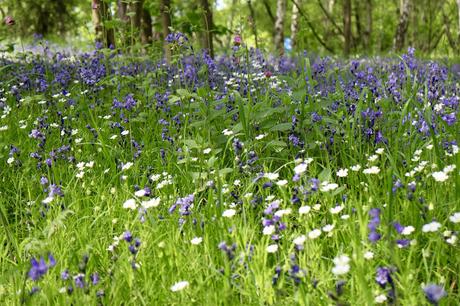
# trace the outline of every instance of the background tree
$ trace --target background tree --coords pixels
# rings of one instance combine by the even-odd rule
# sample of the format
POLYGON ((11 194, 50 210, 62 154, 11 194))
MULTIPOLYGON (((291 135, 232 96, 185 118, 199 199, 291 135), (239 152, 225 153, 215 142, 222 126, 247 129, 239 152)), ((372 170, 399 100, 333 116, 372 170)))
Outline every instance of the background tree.
POLYGON ((401 51, 404 46, 407 31, 409 22, 410 4, 410 0, 400 0, 399 20, 395 36, 395 40, 394 47, 397 51, 401 51))
POLYGON ((284 24, 286 12, 286 7, 287 3, 286 0, 278 0, 277 3, 275 30, 274 43, 276 51, 279 54, 284 54, 284 24))

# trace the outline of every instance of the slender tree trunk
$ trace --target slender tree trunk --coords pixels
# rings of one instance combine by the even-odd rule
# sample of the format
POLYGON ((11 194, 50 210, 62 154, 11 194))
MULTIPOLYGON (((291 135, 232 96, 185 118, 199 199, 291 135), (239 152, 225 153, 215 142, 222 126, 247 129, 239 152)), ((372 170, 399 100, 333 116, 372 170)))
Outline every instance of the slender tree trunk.
POLYGON ((113 29, 106 29, 103 25, 104 19, 111 20, 111 14, 108 8, 106 3, 100 0, 92 0, 92 19, 95 30, 96 38, 96 42, 103 43, 105 47, 115 46, 115 41, 113 29))
POLYGON ((170 0, 161 0, 160 5, 161 18, 162 30, 163 37, 162 38, 163 42, 164 54, 167 63, 170 63, 171 59, 171 52, 169 47, 166 41, 166 37, 170 34, 171 21, 170 10, 170 0))
POLYGON ((352 11, 352 7, 351 0, 344 0, 343 3, 343 25, 344 31, 343 29, 344 35, 344 53, 346 57, 350 54, 352 35, 351 19, 352 11))
POLYGON ((143 45, 147 45, 152 43, 153 38, 152 23, 152 19, 150 13, 147 9, 144 8, 142 12, 141 25, 141 41, 143 45))
POLYGON ((275 24, 276 21, 269 4, 268 0, 263 0, 263 3, 268 16, 273 24, 275 24))
POLYGON ((368 52, 371 45, 372 25, 373 25, 372 8, 373 10, 372 0, 367 0, 365 1, 366 19, 366 24, 364 33, 363 37, 363 41, 364 49, 368 52))
POLYGON ((130 14, 130 17, 129 15, 131 30, 130 28, 131 34, 131 45, 134 45, 137 41, 138 43, 140 37, 141 31, 141 25, 143 6, 143 0, 137 0, 128 4, 128 10, 130 14))
POLYGON ((360 45, 363 46, 363 39, 364 35, 363 30, 361 16, 361 7, 362 0, 355 0, 352 5, 353 5, 353 10, 355 19, 356 33, 356 38, 351 39, 354 45, 352 46, 356 48, 360 45))
POLYGON ((395 36, 395 41, 394 46, 395 50, 399 51, 403 49, 405 41, 406 34, 408 29, 409 20, 410 8, 410 0, 401 0, 400 13, 399 20, 395 36))
MULTIPOLYGON (((298 46, 297 37, 299 29, 299 10, 297 6, 295 5, 292 6, 291 26, 291 36, 292 48, 296 50, 297 44, 298 46)), ((301 0, 297 0, 299 6, 300 6, 302 1, 301 0)))
POLYGON ((209 54, 212 58, 214 57, 213 38, 213 20, 212 9, 209 4, 209 0, 201 0, 201 4, 202 8, 204 11, 203 20, 204 24, 205 32, 203 35, 203 47, 208 50, 209 54))
POLYGON ((457 41, 457 45, 460 45, 460 0, 456 0, 457 5, 458 17, 458 28, 457 41))
POLYGON ((250 18, 249 22, 251 26, 255 41, 255 44, 256 48, 259 48, 258 43, 258 33, 257 31, 255 14, 251 1, 252 0, 247 0, 247 4, 250 12, 250 18))
POLYGON ((284 24, 286 11, 286 7, 287 5, 286 0, 277 0, 277 9, 276 16, 275 29, 275 33, 274 42, 276 50, 280 56, 284 54, 284 24))

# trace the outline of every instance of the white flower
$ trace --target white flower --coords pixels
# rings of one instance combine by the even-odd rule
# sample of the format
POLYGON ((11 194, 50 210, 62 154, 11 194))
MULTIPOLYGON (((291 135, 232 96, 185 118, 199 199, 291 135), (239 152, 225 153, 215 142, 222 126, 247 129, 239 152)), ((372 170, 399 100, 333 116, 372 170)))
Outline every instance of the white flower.
POLYGON ((129 134, 129 130, 123 130, 125 131, 121 132, 121 135, 125 136, 129 134))
POLYGON ((435 221, 432 222, 424 225, 423 224, 422 231, 426 233, 427 232, 435 232, 439 230, 441 226, 441 224, 435 221))
POLYGON ((313 240, 314 239, 318 238, 321 234, 321 230, 319 229, 315 229, 311 231, 308 234, 308 238, 313 240))
POLYGON ((409 235, 416 230, 415 229, 413 226, 408 226, 404 227, 404 228, 401 233, 403 235, 409 235))
POLYGON ((188 287, 189 286, 189 282, 187 281, 180 281, 171 286, 170 290, 174 292, 180 291, 188 287))
POLYGON ((13 157, 11 157, 7 159, 7 164, 9 164, 9 165, 13 163, 15 160, 15 158, 13 157))
POLYGON ((234 134, 234 132, 230 130, 226 129, 221 132, 226 136, 229 136, 234 134))
POLYGON ((448 174, 442 171, 438 171, 440 172, 436 172, 432 173, 432 177, 438 182, 443 182, 445 181, 450 177, 447 175, 448 174))
POLYGON ((123 208, 128 209, 135 210, 137 206, 135 199, 131 199, 133 198, 126 200, 123 205, 123 208))
POLYGON ((278 217, 282 217, 282 216, 291 214, 292 210, 289 208, 287 209, 285 209, 276 211, 274 215, 278 217))
POLYGON ((43 204, 47 204, 51 203, 54 199, 54 198, 53 196, 49 196, 42 201, 43 204))
POLYGON ((301 246, 305 243, 306 237, 305 235, 300 235, 302 236, 296 237, 293 241, 293 243, 296 245, 301 246))
POLYGON ((362 167, 358 164, 351 167, 352 172, 353 171, 356 172, 360 170, 361 168, 362 167))
POLYGON ((378 148, 375 152, 375 153, 380 155, 381 154, 384 152, 384 148, 378 148))
POLYGON ((272 235, 275 231, 275 227, 274 225, 271 225, 264 227, 263 232, 264 235, 272 235))
POLYGON ((336 174, 339 177, 347 177, 348 175, 348 169, 339 169, 336 174))
POLYGON ((332 224, 329 224, 325 225, 322 229, 322 231, 326 232, 330 232, 334 229, 334 225, 332 224))
POLYGON ((378 155, 371 155, 368 159, 368 161, 372 162, 378 159, 378 155))
POLYGON ((338 205, 330 209, 331 214, 337 214, 341 212, 344 208, 344 206, 342 205, 338 205))
POLYGON ((307 168, 308 165, 305 163, 301 163, 294 168, 294 172, 299 175, 305 172, 307 168))
POLYGON ((234 209, 228 209, 224 211, 222 215, 222 216, 227 218, 231 218, 236 214, 236 210, 234 209))
POLYGON ((381 294, 375 297, 375 303, 380 304, 381 304, 387 301, 387 298, 385 294, 381 294))
POLYGON ((203 239, 202 237, 195 237, 189 242, 194 245, 198 245, 202 243, 203 239))
POLYGON ((124 163, 121 170, 124 171, 122 170, 127 170, 131 168, 133 165, 133 163, 131 162, 127 162, 125 165, 124 163))
POLYGON ((374 253, 370 251, 366 251, 368 252, 365 252, 363 256, 364 256, 365 259, 370 260, 374 258, 374 253))
POLYGON ((320 189, 322 192, 326 192, 334 190, 338 187, 338 184, 334 183, 330 183, 326 181, 322 183, 321 184, 320 189))
POLYGON ((279 175, 278 173, 266 173, 265 172, 264 177, 269 179, 270 180, 274 180, 278 179, 279 175))
POLYGON ((144 189, 141 189, 139 190, 134 193, 136 197, 141 197, 145 196, 146 192, 144 189))
POLYGON ((149 200, 145 201, 141 201, 143 202, 141 204, 143 208, 148 209, 150 208, 159 206, 160 202, 160 198, 159 197, 157 198, 153 198, 149 200))
POLYGON ((305 206, 300 207, 298 212, 299 212, 300 215, 304 214, 308 214, 310 212, 311 208, 311 207, 307 205, 305 206))
POLYGON ((203 150, 203 154, 209 154, 210 153, 212 149, 211 148, 207 148, 203 150))
POLYGON ((363 170, 364 175, 365 174, 377 174, 381 171, 380 170, 377 166, 373 166, 371 167, 363 170))
POLYGON ((460 212, 457 212, 455 213, 451 216, 449 218, 450 221, 454 223, 460 223, 460 212))
POLYGON ((335 265, 332 270, 332 273, 336 275, 342 275, 348 273, 350 269, 350 264, 349 266, 350 259, 346 254, 335 257, 333 261, 335 265))
POLYGON ((261 134, 255 137, 256 140, 260 140, 264 138, 265 136, 266 138, 266 134, 261 134))
POLYGON ((280 180, 276 182, 276 185, 281 187, 287 185, 288 181, 286 180, 280 180))
POLYGON ((267 245, 266 251, 269 253, 273 253, 277 252, 278 248, 278 245, 277 244, 273 244, 268 246, 267 245))
POLYGON ((76 176, 78 178, 83 178, 85 173, 84 171, 81 171, 77 173, 76 176))
POLYGON ((457 165, 454 164, 446 166, 443 170, 443 172, 447 174, 455 170, 456 166, 457 165))

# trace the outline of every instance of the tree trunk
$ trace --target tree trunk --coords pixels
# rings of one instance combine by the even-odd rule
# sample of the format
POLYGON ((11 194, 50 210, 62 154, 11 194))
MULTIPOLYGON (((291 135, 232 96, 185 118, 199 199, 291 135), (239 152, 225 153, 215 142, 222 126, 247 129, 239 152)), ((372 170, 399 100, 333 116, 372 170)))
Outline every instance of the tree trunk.
POLYGON ((252 5, 251 0, 247 0, 247 4, 250 12, 250 18, 249 22, 251 26, 255 41, 255 45, 257 49, 258 47, 258 35, 256 25, 255 13, 252 5))
POLYGON ((458 13, 458 28, 457 41, 457 45, 460 45, 460 0, 456 0, 458 13))
POLYGON ((162 30, 163 37, 162 38, 163 42, 164 54, 167 63, 170 63, 171 59, 171 52, 169 47, 166 41, 166 37, 170 34, 171 21, 170 10, 170 0, 161 0, 160 5, 161 18, 162 30))
POLYGON ((401 0, 400 13, 399 20, 395 36, 395 40, 394 47, 396 51, 400 51, 403 49, 404 45, 409 22, 410 6, 410 0, 401 0))
POLYGON ((372 26, 373 21, 372 14, 372 8, 373 8, 372 4, 372 0, 366 0, 365 4, 366 16, 366 24, 364 33, 363 38, 363 42, 364 48, 368 53, 371 46, 371 42, 372 26))
POLYGON ((277 0, 277 9, 276 16, 275 29, 275 33, 274 42, 276 50, 280 56, 284 54, 284 23, 286 11, 286 7, 287 5, 286 0, 277 0))
POLYGON ((362 28, 361 19, 361 5, 360 5, 362 0, 355 0, 352 5, 354 6, 353 12, 354 12, 356 31, 356 38, 353 38, 352 40, 354 44, 353 47, 358 47, 359 45, 363 45, 363 36, 364 36, 362 28))
POLYGON ((135 38, 138 37, 140 38, 141 30, 141 24, 143 8, 143 0, 136 0, 136 1, 129 3, 128 8, 130 15, 129 17, 131 26, 131 45, 133 45, 140 40, 135 38))
POLYGON ((203 11, 204 9, 203 16, 203 20, 205 32, 203 34, 203 48, 208 50, 209 54, 212 58, 214 57, 213 40, 213 22, 212 9, 209 4, 209 0, 201 0, 201 4, 203 11))
POLYGON ((351 0, 344 0, 343 3, 343 23, 344 31, 343 29, 344 35, 344 53, 346 57, 350 54, 352 35, 351 21, 352 9, 351 0))
MULTIPOLYGON (((298 44, 297 43, 297 36, 299 29, 299 10, 297 6, 293 4, 292 8, 291 27, 291 38, 292 48, 295 50, 298 44)), ((301 4, 301 0, 297 0, 298 5, 300 6, 301 4)))
POLYGON ((104 19, 109 20, 111 19, 111 14, 109 9, 106 3, 101 0, 92 0, 92 19, 95 30, 96 38, 96 42, 103 43, 105 47, 115 46, 115 42, 114 33, 113 29, 106 29, 103 25, 104 19))
POLYGON ((141 42, 143 45, 147 45, 152 43, 153 38, 152 23, 152 19, 150 14, 148 10, 144 8, 142 12, 141 25, 141 42))

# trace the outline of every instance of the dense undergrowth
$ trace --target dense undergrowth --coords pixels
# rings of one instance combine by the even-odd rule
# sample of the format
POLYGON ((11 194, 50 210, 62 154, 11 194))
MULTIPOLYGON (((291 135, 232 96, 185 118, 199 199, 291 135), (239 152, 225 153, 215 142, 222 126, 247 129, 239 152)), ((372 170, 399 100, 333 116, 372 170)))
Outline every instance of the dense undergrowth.
POLYGON ((417 60, 411 49, 400 58, 372 58, 349 61, 316 57, 308 53, 291 58, 271 58, 236 43, 231 56, 212 59, 205 53, 193 53, 184 37, 179 35, 170 40, 175 53, 170 64, 102 49, 86 53, 69 54, 49 51, 3 56, 0 70, 0 156, 1 246, 0 300, 1 304, 104 305, 295 305, 363 305, 370 304, 421 305, 426 304, 455 305, 460 299, 458 288, 460 211, 460 188, 458 142, 459 74, 438 62, 417 60))

